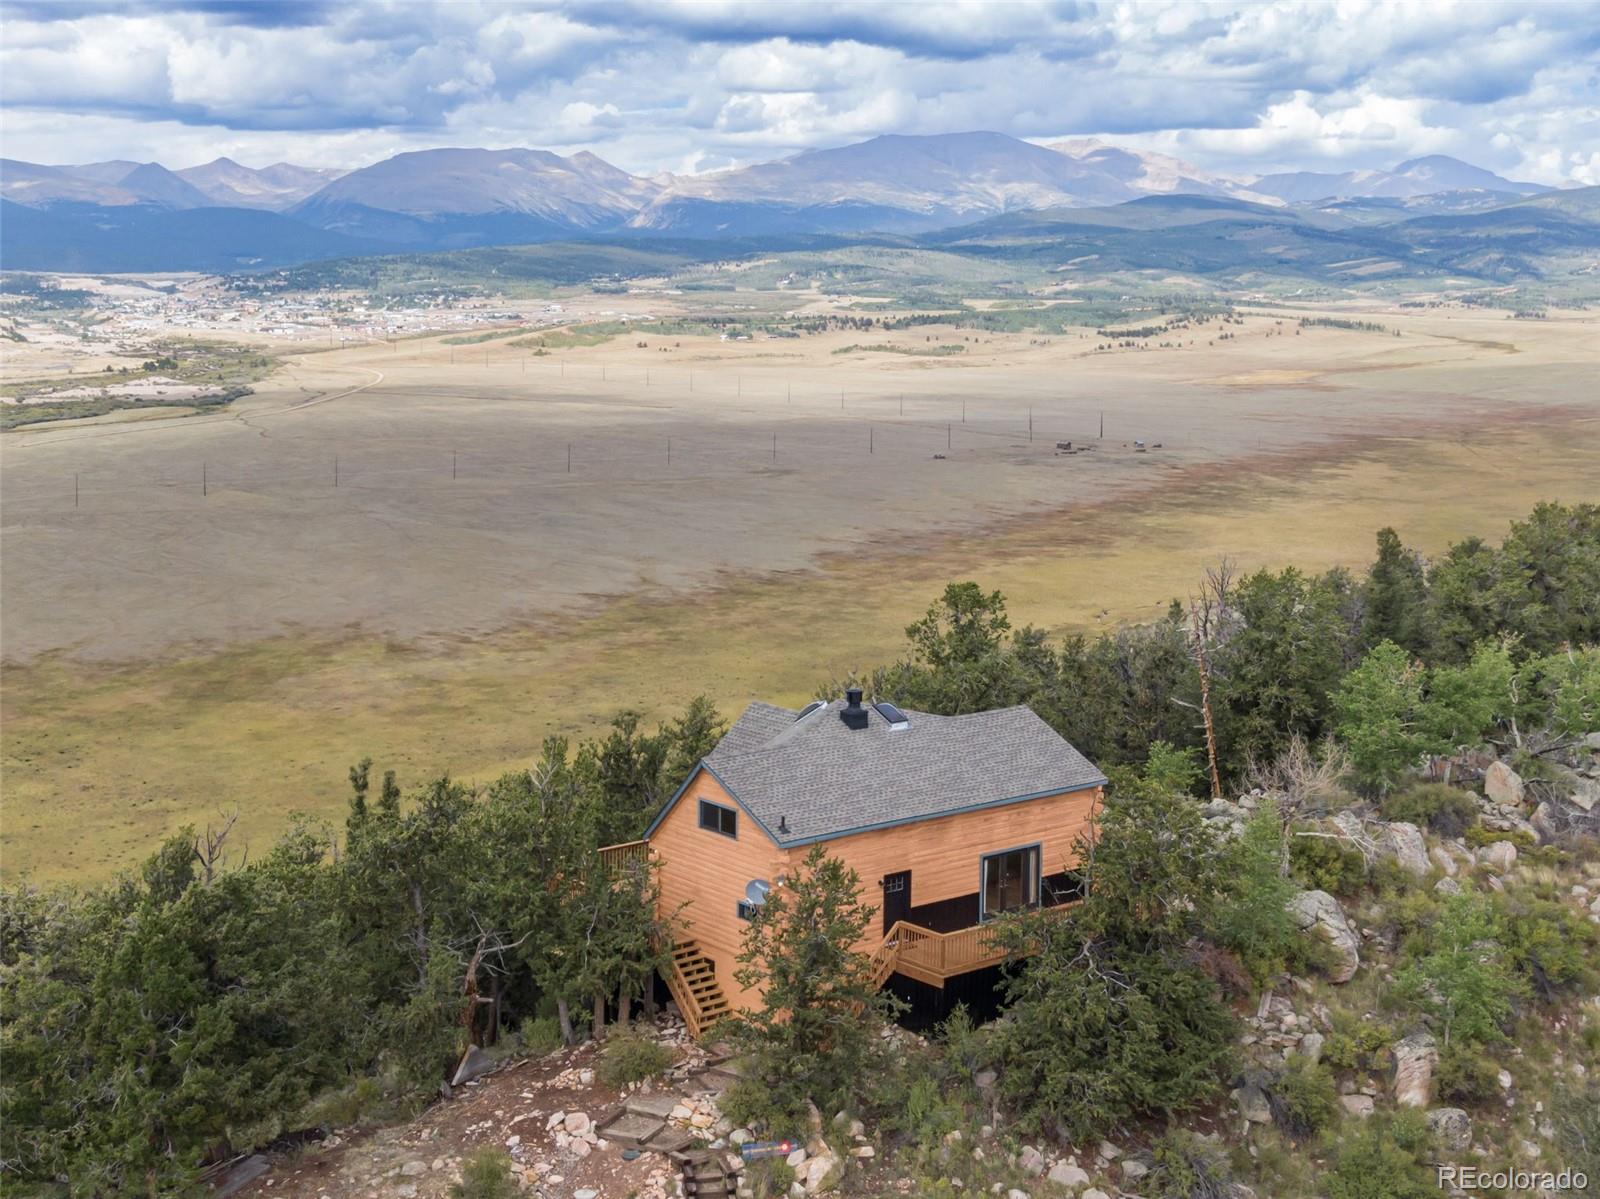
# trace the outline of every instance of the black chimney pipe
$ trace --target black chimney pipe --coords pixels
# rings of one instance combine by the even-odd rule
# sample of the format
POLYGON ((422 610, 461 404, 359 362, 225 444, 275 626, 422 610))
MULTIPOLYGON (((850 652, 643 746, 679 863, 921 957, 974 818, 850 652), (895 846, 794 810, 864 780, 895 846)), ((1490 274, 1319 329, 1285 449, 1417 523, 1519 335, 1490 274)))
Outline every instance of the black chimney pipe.
POLYGON ((855 730, 868 728, 868 714, 861 702, 863 693, 860 687, 851 687, 846 689, 846 705, 840 712, 840 720, 849 728, 855 730))

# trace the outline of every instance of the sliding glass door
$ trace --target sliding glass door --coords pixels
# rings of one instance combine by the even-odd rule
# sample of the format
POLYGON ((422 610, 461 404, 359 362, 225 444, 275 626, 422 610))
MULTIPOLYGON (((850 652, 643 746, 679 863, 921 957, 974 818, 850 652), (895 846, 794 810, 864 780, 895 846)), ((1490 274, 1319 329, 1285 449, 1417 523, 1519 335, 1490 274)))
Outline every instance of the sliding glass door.
POLYGON ((980 896, 982 900, 981 919, 989 919, 1005 911, 1037 905, 1040 894, 1040 846, 1034 845, 983 856, 980 896))

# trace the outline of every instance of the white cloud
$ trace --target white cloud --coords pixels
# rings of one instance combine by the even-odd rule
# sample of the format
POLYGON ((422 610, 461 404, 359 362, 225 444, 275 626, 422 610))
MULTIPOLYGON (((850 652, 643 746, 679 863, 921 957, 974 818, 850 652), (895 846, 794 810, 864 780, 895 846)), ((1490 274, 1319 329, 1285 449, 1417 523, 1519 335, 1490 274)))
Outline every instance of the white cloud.
POLYGON ((590 149, 632 171, 719 167, 882 134, 994 129, 1028 138, 1096 134, 1178 154, 1218 170, 1250 171, 1391 166, 1401 158, 1438 151, 1540 181, 1593 180, 1600 135, 1600 9, 1585 4, 1531 6, 1506 0, 1263 2, 1192 0, 866 2, 764 3, 753 0, 612 0, 602 3, 357 0, 289 21, 187 9, 179 2, 109 11, 99 5, 12 3, 0 49, 0 141, 11 156, 56 162, 115 157, 159 158, 176 166, 225 153, 253 163, 285 158, 321 165, 360 165, 399 150, 451 144, 590 149))

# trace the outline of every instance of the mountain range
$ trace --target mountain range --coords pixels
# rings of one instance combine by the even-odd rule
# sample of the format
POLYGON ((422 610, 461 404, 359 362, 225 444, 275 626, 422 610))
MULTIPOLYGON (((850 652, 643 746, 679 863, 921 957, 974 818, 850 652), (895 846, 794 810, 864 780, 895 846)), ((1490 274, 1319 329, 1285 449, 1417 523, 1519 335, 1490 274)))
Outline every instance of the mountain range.
POLYGON ((13 270, 227 270, 291 264, 328 256, 447 249, 603 236, 717 238, 877 233, 915 236, 1015 213, 1103 207, 1163 194, 1221 198, 1267 209, 1295 206, 1347 207, 1340 219, 1375 222, 1409 216, 1477 210, 1552 189, 1510 180, 1453 158, 1435 156, 1403 162, 1392 171, 1302 172, 1245 178, 1211 172, 1174 158, 1083 139, 1040 145, 989 131, 927 136, 887 135, 844 147, 807 151, 781 160, 693 176, 634 176, 587 152, 565 157, 543 150, 440 149, 403 153, 349 172, 280 164, 254 170, 226 158, 174 172, 158 163, 116 161, 62 167, 0 160, 0 260, 13 270))

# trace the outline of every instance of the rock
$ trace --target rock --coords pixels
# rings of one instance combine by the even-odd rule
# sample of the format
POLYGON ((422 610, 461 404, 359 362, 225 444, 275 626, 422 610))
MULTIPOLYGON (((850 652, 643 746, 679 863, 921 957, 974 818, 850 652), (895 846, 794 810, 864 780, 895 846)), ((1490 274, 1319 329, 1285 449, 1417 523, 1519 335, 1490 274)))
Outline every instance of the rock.
POLYGON ((1458 868, 1454 857, 1442 846, 1436 845, 1429 850, 1429 858, 1446 876, 1453 877, 1457 872, 1458 868))
POLYGON ((1091 1188, 1081 1193, 1080 1199, 1110 1199, 1110 1196, 1105 1192, 1097 1188, 1091 1188))
POLYGON ((1101 1159, 1108 1162, 1113 1161, 1121 1156, 1121 1150, 1110 1142, 1103 1140, 1097 1145, 1097 1156, 1101 1159))
POLYGON ((579 1138, 574 1138, 568 1146, 569 1151, 581 1159, 589 1156, 595 1147, 589 1141, 579 1138))
POLYGON ((730 1143, 736 1146, 741 1146, 753 1140, 753 1134, 749 1129, 743 1128, 735 1128, 729 1135, 728 1139, 730 1143))
POLYGON ((1149 1163, 1139 1157, 1131 1157, 1121 1161, 1121 1177, 1124 1182, 1133 1182, 1147 1175, 1151 1168, 1149 1163))
POLYGON ((451 1087, 459 1087, 492 1071, 496 1063, 476 1045, 469 1045, 450 1081, 451 1087))
POLYGON ((1340 1096, 1340 1101, 1348 1114, 1361 1118, 1366 1118, 1372 1115, 1375 1105, 1372 1097, 1358 1094, 1340 1096))
POLYGON ((1496 803, 1518 806, 1522 805, 1524 794, 1524 784, 1519 775, 1503 762, 1495 761, 1485 771, 1483 779, 1484 794, 1496 803))
POLYGON ((591 1126, 591 1121, 587 1114, 582 1112, 573 1112, 567 1114, 563 1122, 564 1130, 571 1135, 580 1136, 588 1132, 591 1126))
POLYGON ((1037 1177, 1044 1172, 1046 1163, 1042 1153, 1032 1145, 1024 1145, 1019 1153, 1018 1162, 1019 1168, 1029 1174, 1037 1177))
POLYGON ((1504 1090, 1509 1090, 1513 1087, 1514 1081, 1513 1076, 1507 1071, 1502 1069, 1497 1072, 1497 1081, 1499 1086, 1504 1090))
POLYGON ((1017 1188, 1012 1188, 1007 1191, 1006 1199, 1030 1199, 1027 1193, 1017 1188))
POLYGON ((1566 797, 1567 802, 1587 813, 1592 812, 1600 801, 1600 782, 1579 776, 1572 776, 1571 781, 1572 789, 1566 797))
POLYGON ((600 1192, 593 1188, 578 1188, 573 1193, 573 1199, 599 1199, 600 1192))
POLYGON ((404 1163, 398 1172, 404 1177, 417 1177, 426 1173, 428 1169, 427 1164, 419 1159, 415 1159, 404 1163))
POLYGON ((1404 821, 1385 824, 1380 847, 1385 856, 1393 857, 1402 868, 1413 875, 1422 876, 1428 873, 1430 865, 1425 841, 1419 829, 1413 824, 1404 821))
POLYGON ((1312 1031, 1301 1038, 1297 1051, 1313 1063, 1319 1063, 1325 1042, 1323 1035, 1312 1031))
POLYGON ((996 1086, 998 1078, 997 1072, 992 1069, 985 1069, 976 1073, 974 1080, 976 1087, 981 1091, 986 1092, 991 1090, 996 1086))
POLYGON ((798 1170, 804 1163, 808 1156, 807 1150, 801 1147, 791 1152, 786 1160, 791 1169, 798 1170))
POLYGON ((562 1124, 566 1117, 565 1111, 558 1111, 551 1114, 546 1123, 546 1130, 550 1131, 555 1129, 562 1124))
POLYGON ((1272 1120, 1270 1105, 1264 1090, 1254 1082, 1247 1082, 1230 1094, 1236 1103, 1243 1118, 1249 1123, 1262 1124, 1269 1124, 1272 1120))
POLYGON ((414 1199, 417 1195, 417 1184, 408 1182, 395 1186, 393 1193, 396 1199, 414 1199))
POLYGON ((1300 893, 1290 900, 1288 908, 1300 930, 1322 939, 1333 951, 1333 962, 1329 969, 1329 980, 1335 983, 1347 982, 1354 975, 1360 964, 1358 936, 1336 899, 1325 891, 1313 890, 1300 893))
POLYGON ((1540 802, 1529 819, 1530 825, 1541 842, 1547 844, 1556 840, 1559 835, 1559 829, 1556 822, 1554 810, 1548 802, 1540 802))
POLYGON ((1429 1033, 1417 1033, 1402 1039, 1393 1046, 1394 1068, 1393 1089, 1396 1103, 1402 1106, 1425 1107, 1430 1103, 1434 1072, 1439 1060, 1437 1044, 1429 1033))
POLYGON ((1049 1180, 1063 1186, 1080 1186, 1089 1182, 1090 1175, 1075 1163, 1070 1161, 1062 1161, 1055 1164, 1049 1171, 1047 1176, 1049 1180))
POLYGON ((1428 1126, 1438 1142, 1444 1148, 1454 1152, 1462 1152, 1470 1147, 1472 1139, 1472 1122, 1467 1112, 1459 1108, 1448 1107, 1432 1109, 1427 1114, 1428 1126))
POLYGON ((1434 889, 1437 893, 1449 896, 1462 894, 1462 884, 1455 878, 1446 877, 1441 879, 1435 884, 1434 889))
POLYGON ((1502 840, 1494 842, 1479 851, 1479 860, 1501 875, 1509 872, 1517 860, 1517 850, 1514 843, 1502 840))
POLYGON ((871 1145, 861 1145, 855 1147, 850 1150, 850 1155, 857 1158, 864 1159, 874 1158, 876 1153, 875 1147, 871 1145))
POLYGON ((812 1195, 835 1189, 843 1173, 843 1161, 837 1156, 829 1151, 810 1158, 804 1165, 804 1169, 797 1173, 797 1179, 801 1182, 807 1195, 812 1195))

